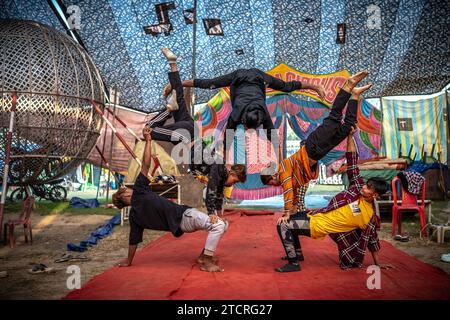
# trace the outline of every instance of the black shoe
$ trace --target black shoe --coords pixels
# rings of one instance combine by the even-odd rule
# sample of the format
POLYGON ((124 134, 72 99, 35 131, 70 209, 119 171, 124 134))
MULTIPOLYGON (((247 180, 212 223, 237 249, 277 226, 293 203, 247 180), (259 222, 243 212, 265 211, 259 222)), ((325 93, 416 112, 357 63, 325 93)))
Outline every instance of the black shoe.
MULTIPOLYGON (((298 260, 300 261, 304 261, 304 258, 303 254, 301 254, 298 256, 298 260)), ((286 261, 288 260, 288 256, 284 256, 280 259, 286 261)))
POLYGON ((280 272, 292 272, 301 271, 301 268, 299 264, 294 264, 288 263, 283 266, 279 268, 276 268, 275 271, 280 272))

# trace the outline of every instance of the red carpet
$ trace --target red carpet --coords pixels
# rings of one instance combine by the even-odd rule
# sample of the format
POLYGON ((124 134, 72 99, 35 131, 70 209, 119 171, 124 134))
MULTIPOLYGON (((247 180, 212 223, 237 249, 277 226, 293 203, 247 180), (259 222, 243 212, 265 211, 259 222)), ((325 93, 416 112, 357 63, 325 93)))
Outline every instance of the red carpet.
MULTIPOLYGON (((338 267, 338 253, 335 244, 328 238, 322 241, 301 237, 302 245, 305 257, 301 272, 282 274, 275 272, 274 268, 282 265, 280 258, 284 253, 275 229, 275 222, 279 214, 271 215, 247 216, 237 213, 227 217, 231 223, 219 246, 217 255, 220 259, 220 264, 226 271, 222 273, 208 273, 200 271, 194 262, 202 249, 206 233, 202 232, 187 234, 177 239, 168 234, 150 244, 137 254, 133 266, 128 268, 112 268, 90 280, 82 289, 70 292, 65 299, 446 299, 450 299, 450 276, 438 269, 400 251, 383 240, 380 258, 394 265, 395 269, 381 271, 381 290, 368 290, 366 284, 368 275, 364 269, 344 271, 338 267)), ((365 259, 367 266, 372 261, 369 252, 365 259)))

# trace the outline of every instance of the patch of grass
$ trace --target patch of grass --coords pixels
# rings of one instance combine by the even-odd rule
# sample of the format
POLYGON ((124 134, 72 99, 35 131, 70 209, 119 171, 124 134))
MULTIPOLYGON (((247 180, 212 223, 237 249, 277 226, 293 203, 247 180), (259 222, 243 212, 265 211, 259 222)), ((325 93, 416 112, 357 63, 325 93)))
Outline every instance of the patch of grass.
MULTIPOLYGON (((53 202, 46 200, 36 201, 35 206, 33 213, 41 215, 63 214, 72 215, 89 215, 93 214, 100 215, 109 215, 113 216, 121 212, 118 209, 112 208, 99 207, 95 208, 72 208, 68 201, 60 202, 53 202)), ((21 203, 8 203, 6 206, 6 212, 11 213, 21 213, 21 203)), ((99 199, 100 204, 106 203, 106 199, 99 199)))

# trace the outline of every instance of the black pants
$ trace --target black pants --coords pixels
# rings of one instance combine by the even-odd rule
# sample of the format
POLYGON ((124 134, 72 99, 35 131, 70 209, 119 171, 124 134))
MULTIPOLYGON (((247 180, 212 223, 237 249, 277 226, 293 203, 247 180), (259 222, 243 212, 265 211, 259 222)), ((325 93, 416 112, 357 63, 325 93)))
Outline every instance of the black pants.
POLYGON ((301 235, 311 237, 310 230, 309 217, 307 217, 307 211, 299 212, 291 216, 287 223, 279 225, 277 225, 277 230, 281 241, 285 250, 287 256, 290 263, 298 263, 301 252, 301 247, 299 237, 301 235))
POLYGON ((177 102, 180 109, 170 112, 167 109, 161 112, 147 123, 147 126, 153 129, 151 133, 152 139, 160 141, 168 141, 178 145, 179 142, 190 143, 194 138, 194 122, 187 108, 184 98, 184 93, 182 83, 178 72, 169 72, 168 74, 170 83, 172 87, 176 92, 177 102), (164 125, 165 123, 172 115, 175 122, 172 124, 164 125))
POLYGON ((332 108, 328 117, 324 119, 323 123, 310 134, 306 140, 305 146, 309 157, 314 160, 319 160, 325 156, 330 151, 343 141, 349 134, 357 122, 357 116, 358 100, 349 100, 352 94, 341 89, 333 102, 332 108), (342 124, 342 111, 347 103, 348 102, 345 118, 342 124))

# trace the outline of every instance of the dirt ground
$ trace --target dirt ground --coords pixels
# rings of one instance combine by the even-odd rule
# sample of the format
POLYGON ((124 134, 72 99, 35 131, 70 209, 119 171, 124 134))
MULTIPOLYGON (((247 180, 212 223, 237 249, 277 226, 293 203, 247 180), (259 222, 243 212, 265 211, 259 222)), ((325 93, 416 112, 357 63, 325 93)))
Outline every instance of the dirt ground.
MULTIPOLYGON (((60 214, 56 215, 33 215, 34 242, 32 246, 23 242, 24 238, 20 228, 16 229, 17 239, 17 246, 13 249, 0 245, 0 271, 7 271, 8 277, 0 279, 0 299, 61 299, 70 291, 67 287, 67 278, 71 275, 66 272, 69 265, 79 265, 81 272, 82 286, 91 278, 109 268, 126 256, 128 242, 128 222, 123 226, 116 226, 112 234, 108 237, 99 241, 97 245, 83 253, 92 260, 88 261, 55 263, 54 260, 66 252, 66 245, 70 242, 76 243, 87 238, 90 233, 111 218, 111 215, 77 215, 60 214), (28 270, 36 263, 43 263, 50 267, 55 268, 56 272, 51 274, 29 274, 28 270)), ((441 254, 450 252, 450 246, 447 237, 447 243, 439 245, 435 241, 421 240, 414 234, 410 242, 404 243, 391 240, 390 232, 391 227, 389 222, 383 222, 380 238, 392 243, 401 250, 441 269, 450 274, 450 263, 445 263, 440 261, 441 254)), ((164 234, 163 232, 145 230, 144 241, 140 248, 164 234)), ((414 228, 414 222, 410 223, 414 228)), ((6 220, 10 216, 6 215, 6 220)))
MULTIPOLYGON (((90 279, 111 267, 127 255, 128 237, 129 228, 127 223, 123 226, 116 226, 112 234, 108 237, 100 240, 96 246, 83 253, 71 252, 72 255, 83 254, 90 258, 90 261, 57 263, 53 261, 66 252, 66 245, 70 242, 78 244, 80 240, 85 240, 91 232, 111 218, 109 215, 68 215, 61 214, 43 216, 35 215, 32 220, 33 226, 33 245, 26 244, 20 228, 16 229, 17 239, 17 246, 13 249, 0 245, 0 271, 8 271, 8 277, 0 279, 0 299, 62 299, 69 291, 66 282, 70 274, 66 273, 68 265, 78 265, 80 269, 82 286, 90 279), (29 274, 28 270, 38 263, 42 263, 55 269, 56 273, 44 274, 29 274)), ((153 240, 161 236, 164 232, 146 230, 141 248, 153 240)))
POLYGON ((429 240, 424 240, 420 239, 418 234, 411 234, 411 240, 408 242, 393 241, 391 233, 391 223, 382 222, 381 227, 381 231, 379 235, 379 239, 389 242, 399 249, 410 255, 415 257, 422 261, 435 266, 450 274, 450 263, 448 263, 441 261, 441 255, 450 253, 449 234, 446 235, 446 242, 442 244, 437 244, 435 235, 429 240))

